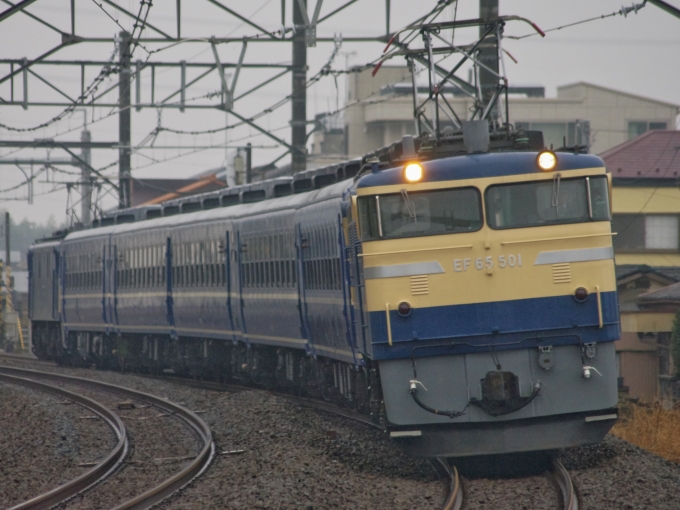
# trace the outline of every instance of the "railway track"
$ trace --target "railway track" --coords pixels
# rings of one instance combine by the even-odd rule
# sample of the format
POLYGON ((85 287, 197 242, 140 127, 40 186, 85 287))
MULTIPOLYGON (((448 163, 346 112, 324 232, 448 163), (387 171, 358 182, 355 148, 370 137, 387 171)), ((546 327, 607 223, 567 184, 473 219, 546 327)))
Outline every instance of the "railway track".
MULTIPOLYGON (((530 454, 497 458, 470 458, 459 460, 459 467, 464 471, 464 477, 460 483, 465 486, 466 504, 474 508, 524 508, 574 510, 579 510, 579 503, 575 488, 568 471, 557 458, 539 454, 535 457, 530 454), (560 489, 555 493, 554 488, 560 489), (512 495, 510 500, 507 495, 512 495)), ((456 459, 449 459, 449 462, 442 462, 444 469, 454 469, 452 463, 456 459)), ((444 508, 460 509, 462 505, 444 508)))
POLYGON ((563 507, 564 510, 578 510, 579 508, 578 499, 569 473, 559 460, 552 458, 552 475, 560 487, 562 495, 563 507))
MULTIPOLYGON (((93 406, 92 410, 119 424, 126 431, 119 417, 106 408, 87 398, 41 382, 47 380, 55 383, 76 385, 100 391, 123 396, 128 399, 138 402, 144 402, 180 420, 198 436, 203 444, 201 451, 187 466, 151 489, 117 505, 114 510, 137 510, 149 508, 167 498, 206 470, 215 454, 215 448, 210 429, 206 423, 190 410, 156 396, 115 385, 87 379, 27 369, 3 366, 0 370, 0 377, 7 381, 21 382, 25 385, 31 385, 35 388, 54 388, 53 393, 60 392, 61 397, 78 402, 92 402, 93 406)), ((88 484, 84 485, 80 477, 66 484, 74 488, 67 493, 57 494, 48 493, 32 499, 17 507, 23 509, 37 509, 48 508, 62 501, 72 498, 94 484, 100 482, 102 478, 91 478, 88 484)), ((127 435, 123 435, 125 442, 125 452, 127 452, 127 435)), ((98 465, 90 471, 101 471, 98 465)), ((105 471, 108 475, 113 472, 111 468, 105 471)), ((121 456, 119 462, 126 456, 121 456)))
POLYGON ((103 481, 115 472, 126 457, 129 445, 126 429, 120 417, 101 404, 89 398, 53 385, 26 378, 0 372, 0 381, 25 387, 38 391, 52 394, 66 401, 71 401, 96 414, 112 429, 117 438, 117 443, 113 450, 98 464, 80 476, 49 491, 12 507, 11 510, 35 510, 46 509, 65 501, 103 481))
MULTIPOLYGON (((302 406, 346 418, 372 428, 381 429, 371 419, 364 415, 347 408, 342 408, 330 403, 280 392, 273 392, 269 390, 264 390, 302 406)), ((456 469, 451 467, 445 462, 437 462, 444 486, 446 495, 441 509, 448 510, 460 510, 462 503, 462 486, 456 469)), ((202 381, 169 375, 164 375, 159 378, 178 385, 223 392, 254 391, 259 390, 251 386, 232 384, 219 383, 208 381, 202 381)), ((52 362, 44 362, 23 356, 7 355, 0 353, 0 358, 5 358, 13 361, 30 362, 55 366, 52 362)), ((122 506, 119 508, 144 508, 122 506)), ((0 374, 4 368, 0 366, 0 374)), ((158 379, 158 377, 147 376, 151 378, 158 379)), ((53 376, 50 372, 46 377, 53 376)), ((169 403, 162 400, 165 405, 169 403)), ((25 369, 13 369, 19 371, 25 369)), ((30 369, 25 371, 31 373, 30 369)), ((78 380, 80 378, 70 378, 78 380)), ((64 377, 56 375, 55 377, 64 377)))

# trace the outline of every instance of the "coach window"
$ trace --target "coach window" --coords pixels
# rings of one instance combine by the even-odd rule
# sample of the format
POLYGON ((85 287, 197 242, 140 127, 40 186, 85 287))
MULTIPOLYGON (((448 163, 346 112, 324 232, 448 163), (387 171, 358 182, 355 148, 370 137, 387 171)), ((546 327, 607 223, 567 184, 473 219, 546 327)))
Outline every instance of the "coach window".
POLYGON ((173 280, 174 285, 182 287, 181 261, 181 244, 178 243, 173 246, 174 253, 172 262, 173 264, 173 280))
POLYGON ((132 258, 132 251, 128 249, 124 253, 125 257, 124 266, 124 283, 126 288, 132 288, 132 273, 133 269, 132 258))
POLYGON ((200 284, 200 244, 197 242, 192 244, 192 286, 197 288, 200 284))
POLYGON ((183 288, 185 280, 184 275, 184 244, 178 244, 177 255, 176 259, 177 271, 177 281, 179 286, 183 288))
POLYGON ((178 256, 178 263, 179 283, 181 287, 186 287, 187 278, 186 255, 186 243, 182 243, 179 245, 178 256))
POLYGON ((373 240, 473 232, 481 229, 483 222, 480 192, 475 188, 455 188, 451 189, 410 192, 403 188, 400 193, 358 197, 358 208, 362 240, 373 240))
POLYGON ((128 288, 133 288, 134 286, 134 270, 135 272, 134 266, 135 268, 134 261, 134 252, 133 248, 128 250, 129 259, 128 264, 128 268, 129 276, 127 284, 128 284, 128 288))
POLYGON ((177 267, 178 275, 178 281, 180 286, 184 288, 186 280, 185 275, 185 252, 186 248, 184 243, 180 243, 178 247, 177 267))
POLYGON ((147 288, 153 286, 152 271, 153 273, 152 260, 152 247, 148 245, 145 249, 145 254, 146 258, 145 263, 146 284, 147 288))
POLYGON ((193 284, 194 279, 193 258, 193 243, 186 243, 185 248, 185 258, 184 262, 185 270, 185 286, 190 288, 193 284))

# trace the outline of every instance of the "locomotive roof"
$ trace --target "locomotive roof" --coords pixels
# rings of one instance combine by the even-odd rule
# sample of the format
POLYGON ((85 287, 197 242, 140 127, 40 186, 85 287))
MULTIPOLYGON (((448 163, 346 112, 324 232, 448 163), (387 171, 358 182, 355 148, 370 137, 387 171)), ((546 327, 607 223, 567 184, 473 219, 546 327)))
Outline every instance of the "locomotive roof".
MULTIPOLYGON (((498 152, 457 156, 420 162, 424 170, 421 182, 430 182, 495 177, 533 173, 549 173, 540 170, 536 162, 538 152, 498 152)), ((557 165, 554 171, 565 171, 589 168, 601 168, 605 166, 602 159, 594 155, 560 152, 557 156, 557 165)), ((382 170, 378 173, 366 175, 359 180, 357 188, 403 184, 402 165, 388 169, 382 170)))
POLYGON ((109 235, 126 233, 173 226, 178 226, 224 219, 236 219, 260 213, 289 209, 297 209, 310 204, 341 196, 353 183, 353 179, 349 179, 320 189, 298 194, 251 203, 200 211, 130 223, 109 226, 75 232, 68 235, 63 242, 67 242, 91 238, 105 237, 109 235))
POLYGON ((44 240, 46 241, 38 240, 29 247, 29 251, 33 251, 37 249, 47 249, 57 247, 62 243, 62 239, 56 239, 52 240, 44 240))

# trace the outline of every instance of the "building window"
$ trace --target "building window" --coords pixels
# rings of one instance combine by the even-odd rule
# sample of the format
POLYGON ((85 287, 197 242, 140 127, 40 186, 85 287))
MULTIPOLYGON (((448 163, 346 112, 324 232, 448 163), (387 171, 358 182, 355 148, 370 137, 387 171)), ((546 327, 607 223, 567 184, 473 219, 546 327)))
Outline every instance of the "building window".
POLYGON ((652 215, 630 214, 615 214, 612 221, 612 231, 618 234, 613 238, 614 248, 618 251, 670 250, 679 250, 679 238, 680 222, 677 215, 652 215))
POLYGON ((661 216, 651 215, 645 217, 645 248, 650 249, 678 249, 678 217, 673 215, 661 216))
POLYGON ((629 140, 637 137, 650 130, 667 130, 667 122, 658 122, 636 121, 632 121, 628 123, 628 138, 629 140))

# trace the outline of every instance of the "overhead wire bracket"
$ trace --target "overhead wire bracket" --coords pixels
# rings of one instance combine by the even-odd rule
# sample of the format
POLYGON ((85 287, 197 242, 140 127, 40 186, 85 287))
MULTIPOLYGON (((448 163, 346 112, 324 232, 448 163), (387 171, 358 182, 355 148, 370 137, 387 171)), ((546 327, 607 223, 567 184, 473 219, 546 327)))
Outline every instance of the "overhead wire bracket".
POLYGON ((317 1, 311 21, 307 13, 305 2, 302 0, 297 0, 300 11, 302 15, 305 26, 305 43, 307 47, 316 47, 316 28, 323 0, 317 0, 317 1))

